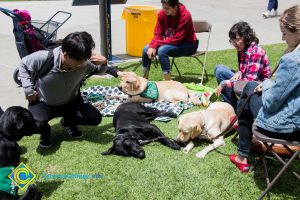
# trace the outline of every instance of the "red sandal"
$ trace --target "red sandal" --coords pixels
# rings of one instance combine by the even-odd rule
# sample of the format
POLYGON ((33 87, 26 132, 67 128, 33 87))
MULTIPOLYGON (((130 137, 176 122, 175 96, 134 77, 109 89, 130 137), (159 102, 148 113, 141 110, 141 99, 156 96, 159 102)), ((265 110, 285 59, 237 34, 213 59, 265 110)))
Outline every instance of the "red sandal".
POLYGON ((242 172, 249 172, 250 167, 249 164, 245 164, 237 162, 236 159, 237 155, 233 154, 232 154, 228 156, 230 157, 229 158, 232 163, 235 164, 238 169, 242 172))

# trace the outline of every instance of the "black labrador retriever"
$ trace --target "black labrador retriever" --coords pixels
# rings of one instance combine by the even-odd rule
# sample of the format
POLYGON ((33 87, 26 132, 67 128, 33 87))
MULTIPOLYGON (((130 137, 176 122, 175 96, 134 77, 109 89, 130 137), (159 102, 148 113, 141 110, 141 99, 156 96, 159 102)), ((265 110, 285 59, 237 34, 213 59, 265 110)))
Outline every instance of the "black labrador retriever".
MULTIPOLYGON (((16 143, 24 136, 30 136, 37 132, 41 125, 41 123, 35 121, 31 113, 26 109, 22 107, 18 106, 13 106, 4 111, 3 113, 1 107, 0 114, 0 170, 5 172, 18 166, 20 162, 21 150, 20 146, 16 143)), ((17 191, 17 187, 13 183, 9 187, 4 190, 0 190, 0 199, 3 200, 21 199, 22 200, 41 200, 41 194, 37 188, 34 184, 29 185, 25 193, 21 197, 17 196, 15 191, 17 191)), ((2 173, 0 176, 0 180, 9 181, 7 174, 2 173)))
POLYGON ((131 156, 142 159, 145 158, 145 151, 141 146, 152 141, 156 140, 164 145, 169 147, 173 149, 179 150, 180 146, 173 140, 166 137, 156 125, 149 122, 157 117, 162 116, 177 117, 174 113, 170 112, 160 111, 156 109, 146 107, 139 103, 133 102, 129 102, 121 105, 117 108, 114 114, 113 119, 113 125, 116 131, 116 135, 113 142, 113 146, 106 152, 103 152, 102 155, 115 154, 125 156, 131 156))

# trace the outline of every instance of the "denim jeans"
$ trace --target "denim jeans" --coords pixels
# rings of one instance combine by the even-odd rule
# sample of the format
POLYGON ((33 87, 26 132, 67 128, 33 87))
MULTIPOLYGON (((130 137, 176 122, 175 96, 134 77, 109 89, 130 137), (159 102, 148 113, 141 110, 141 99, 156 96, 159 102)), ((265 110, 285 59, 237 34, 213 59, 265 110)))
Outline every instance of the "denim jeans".
MULTIPOLYGON (((178 57, 191 55, 196 52, 196 51, 198 47, 198 43, 190 42, 186 42, 176 45, 164 45, 159 47, 157 53, 161 67, 164 74, 169 73, 171 72, 169 56, 170 57, 178 57)), ((142 65, 144 70, 149 70, 151 63, 151 62, 147 55, 147 51, 150 45, 146 45, 143 50, 142 57, 142 65)))
POLYGON ((278 0, 269 0, 268 5, 268 6, 267 10, 269 11, 273 10, 271 9, 277 10, 278 6, 278 0))
POLYGON ((253 134, 252 133, 252 127, 254 120, 256 117, 259 111, 262 106, 262 95, 260 94, 255 94, 251 96, 247 104, 244 103, 246 102, 247 97, 251 95, 258 84, 257 82, 249 82, 245 87, 240 97, 237 107, 238 112, 242 109, 243 109, 242 113, 241 114, 238 119, 239 128, 238 133, 239 134, 238 151, 239 155, 246 157, 250 154, 253 134), (245 104, 245 106, 246 107, 242 108, 243 106, 245 104))
MULTIPOLYGON (((214 73, 218 83, 219 84, 224 80, 228 80, 232 78, 235 72, 235 71, 226 66, 222 65, 217 65, 214 70, 214 73)), ((222 89, 221 95, 224 101, 232 105, 235 110, 236 110, 237 103, 238 99, 233 89, 234 88, 228 88, 226 87, 222 89)))

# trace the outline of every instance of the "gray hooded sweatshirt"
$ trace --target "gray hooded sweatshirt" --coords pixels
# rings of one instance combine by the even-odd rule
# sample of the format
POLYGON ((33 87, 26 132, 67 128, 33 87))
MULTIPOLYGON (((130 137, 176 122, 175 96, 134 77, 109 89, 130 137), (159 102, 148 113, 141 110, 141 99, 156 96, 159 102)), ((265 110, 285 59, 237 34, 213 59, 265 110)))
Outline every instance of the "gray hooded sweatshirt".
POLYGON ((38 51, 31 54, 23 58, 18 66, 19 70, 19 74, 26 97, 27 96, 32 95, 36 91, 38 94, 40 101, 44 101, 48 105, 56 106, 65 104, 69 102, 77 96, 79 91, 81 80, 88 74, 92 72, 96 69, 98 70, 98 74, 107 73, 117 77, 118 70, 113 67, 96 65, 92 63, 88 60, 79 67, 73 70, 62 70, 61 67, 61 46, 60 46, 53 49, 54 61, 54 65, 50 71, 45 75, 38 78, 34 83, 32 80, 32 75, 38 73, 42 66, 47 67, 43 65, 48 55, 48 51, 44 50, 38 51))

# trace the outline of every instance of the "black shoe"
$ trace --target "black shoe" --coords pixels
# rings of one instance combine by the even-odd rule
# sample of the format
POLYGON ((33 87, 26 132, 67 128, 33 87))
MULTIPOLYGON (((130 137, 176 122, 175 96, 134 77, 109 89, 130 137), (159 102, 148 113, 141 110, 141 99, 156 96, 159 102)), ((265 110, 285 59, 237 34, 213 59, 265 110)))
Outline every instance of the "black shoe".
POLYGON ((65 125, 64 121, 63 120, 62 118, 61 121, 60 120, 62 126, 63 126, 69 135, 73 138, 81 138, 83 137, 83 133, 78 130, 77 126, 69 126, 65 125))
POLYGON ((53 146, 53 139, 51 138, 48 140, 41 140, 39 146, 43 148, 51 148, 49 147, 53 146))

